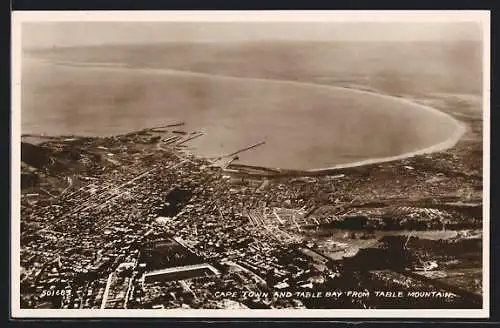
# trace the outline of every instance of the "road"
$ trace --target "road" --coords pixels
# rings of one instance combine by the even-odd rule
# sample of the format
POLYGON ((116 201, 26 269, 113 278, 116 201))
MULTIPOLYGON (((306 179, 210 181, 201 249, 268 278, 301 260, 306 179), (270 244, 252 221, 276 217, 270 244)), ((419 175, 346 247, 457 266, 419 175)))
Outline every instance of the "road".
POLYGON ((106 304, 109 296, 109 292, 111 285, 114 272, 113 272, 109 274, 106 285, 101 305, 100 309, 105 309, 106 304))

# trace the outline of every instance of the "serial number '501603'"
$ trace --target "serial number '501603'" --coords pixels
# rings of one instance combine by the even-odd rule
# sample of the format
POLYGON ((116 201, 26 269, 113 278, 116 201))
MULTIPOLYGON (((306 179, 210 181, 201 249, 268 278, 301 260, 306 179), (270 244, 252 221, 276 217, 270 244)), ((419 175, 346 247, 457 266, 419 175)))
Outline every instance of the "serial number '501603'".
POLYGON ((41 295, 42 297, 47 296, 60 296, 69 295, 71 294, 71 290, 59 289, 61 290, 42 290, 41 295))

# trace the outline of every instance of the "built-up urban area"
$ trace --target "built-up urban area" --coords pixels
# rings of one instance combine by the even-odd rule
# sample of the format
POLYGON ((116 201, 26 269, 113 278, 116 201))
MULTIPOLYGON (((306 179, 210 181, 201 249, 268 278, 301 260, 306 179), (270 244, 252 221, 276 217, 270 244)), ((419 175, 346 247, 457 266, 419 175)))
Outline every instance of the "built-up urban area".
POLYGON ((190 139, 204 136, 197 132, 184 131, 182 124, 149 129, 112 137, 55 137, 23 136, 22 143, 20 265, 21 308, 102 309, 189 309, 372 308, 480 308, 482 304, 482 165, 479 160, 468 161, 472 154, 479 159, 483 148, 476 142, 462 141, 452 150, 392 162, 339 170, 324 174, 260 169, 232 163, 234 156, 215 160, 196 158, 186 150, 190 139))

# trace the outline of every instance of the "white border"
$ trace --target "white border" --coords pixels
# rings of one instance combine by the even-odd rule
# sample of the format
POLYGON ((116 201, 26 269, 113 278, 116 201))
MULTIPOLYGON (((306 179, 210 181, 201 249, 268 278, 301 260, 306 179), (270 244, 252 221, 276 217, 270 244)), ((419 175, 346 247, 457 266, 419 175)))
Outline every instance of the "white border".
POLYGON ((139 11, 135 12, 121 11, 63 11, 13 12, 11 25, 12 37, 11 44, 12 92, 11 179, 11 206, 12 210, 11 225, 11 317, 16 318, 59 318, 148 317, 187 317, 240 318, 249 317, 272 318, 485 318, 489 317, 490 301, 489 250, 489 208, 490 166, 489 162, 490 142, 490 11, 477 11, 451 10, 449 11, 139 11), (92 310, 88 309, 72 310, 20 309, 20 196, 20 167, 21 105, 20 101, 21 71, 21 24, 28 21, 33 22, 77 21, 138 22, 174 22, 193 22, 197 21, 210 22, 476 22, 481 23, 483 32, 483 179, 483 308, 470 310, 459 309, 399 310, 374 309, 364 310, 347 310, 341 309, 315 310, 311 309, 301 310, 159 310, 92 310))
POLYGON ((488 11, 488 21, 483 23, 483 307, 489 314, 490 310, 490 235, 490 129, 491 127, 490 122, 491 72, 491 65, 490 56, 491 50, 490 19, 488 11))
POLYGON ((92 22, 98 21, 113 22, 223 22, 476 22, 489 23, 489 11, 469 10, 424 10, 420 11, 404 10, 383 10, 329 11, 325 10, 297 11, 292 10, 260 11, 196 11, 191 11, 23 11, 13 12, 13 23, 24 21, 40 21, 61 22, 65 21, 92 22))

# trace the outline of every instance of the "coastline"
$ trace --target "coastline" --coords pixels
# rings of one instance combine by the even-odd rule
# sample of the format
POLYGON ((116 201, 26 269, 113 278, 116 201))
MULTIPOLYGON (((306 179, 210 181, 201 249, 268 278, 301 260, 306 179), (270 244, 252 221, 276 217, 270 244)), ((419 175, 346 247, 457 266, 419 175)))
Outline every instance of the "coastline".
MULTIPOLYGON (((227 168, 236 167, 240 167, 252 169, 265 172, 274 172, 279 175, 286 174, 326 174, 341 169, 352 168, 401 160, 409 158, 414 156, 438 152, 453 148, 466 132, 468 127, 466 123, 460 121, 451 115, 433 107, 416 102, 411 99, 381 93, 343 86, 336 86, 320 84, 311 82, 295 81, 275 79, 251 77, 240 77, 188 71, 171 69, 132 67, 117 63, 86 63, 53 61, 37 58, 31 58, 29 59, 47 65, 53 65, 78 69, 92 69, 126 73, 132 71, 145 74, 162 74, 166 75, 175 74, 179 74, 195 76, 214 77, 229 80, 243 80, 276 83, 299 86, 305 86, 331 90, 346 90, 354 93, 368 95, 418 107, 418 109, 426 111, 438 116, 443 117, 453 122, 455 129, 451 135, 445 140, 435 144, 397 155, 385 157, 371 158, 348 163, 337 164, 332 166, 309 169, 283 169, 276 167, 269 167, 262 165, 252 165, 239 162, 228 165, 227 168)), ((202 156, 197 155, 195 151, 183 149, 183 151, 202 159, 207 159, 202 156)), ((150 130, 148 127, 140 130, 150 130)), ((113 135, 121 135, 122 133, 113 135)))
POLYGON ((460 140, 467 130, 467 126, 457 120, 455 120, 457 123, 457 129, 453 135, 448 139, 442 142, 425 148, 419 149, 414 151, 393 156, 369 159, 345 164, 341 164, 330 167, 325 168, 321 168, 306 170, 307 172, 318 173, 327 171, 334 170, 357 167, 374 164, 378 164, 383 163, 401 160, 413 157, 419 155, 434 153, 447 150, 454 147, 459 140, 460 140))

